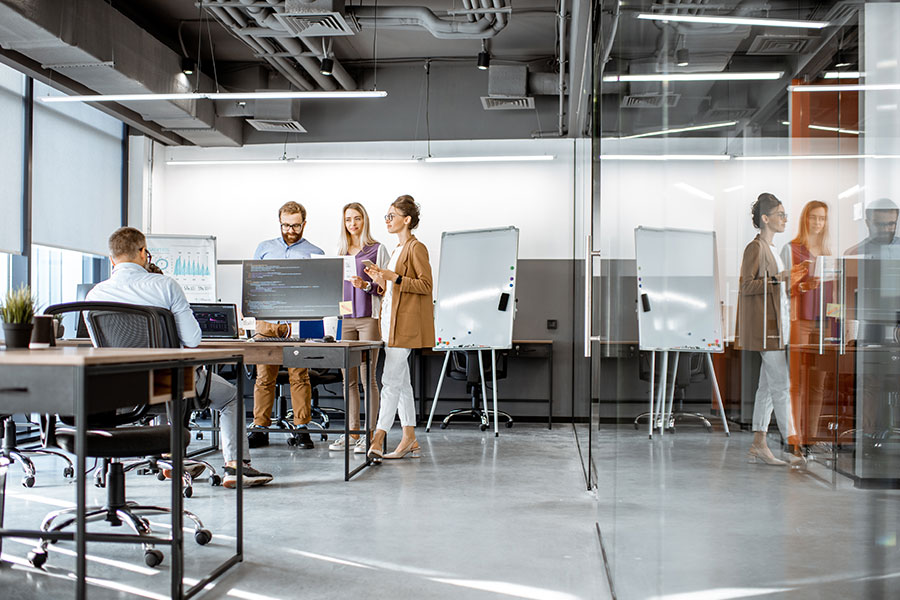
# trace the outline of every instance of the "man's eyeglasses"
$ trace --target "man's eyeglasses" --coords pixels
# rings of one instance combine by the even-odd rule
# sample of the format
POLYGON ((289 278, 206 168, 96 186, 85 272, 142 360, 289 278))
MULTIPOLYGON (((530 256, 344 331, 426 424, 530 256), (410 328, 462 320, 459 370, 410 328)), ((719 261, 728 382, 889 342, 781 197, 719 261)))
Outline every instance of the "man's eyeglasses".
POLYGON ((147 256, 147 260, 148 262, 152 262, 152 256, 149 250, 150 249, 144 248, 140 248, 145 251, 147 256))
POLYGON ((283 231, 292 230, 295 232, 300 232, 304 226, 305 222, 298 224, 293 224, 281 223, 281 228, 283 231))

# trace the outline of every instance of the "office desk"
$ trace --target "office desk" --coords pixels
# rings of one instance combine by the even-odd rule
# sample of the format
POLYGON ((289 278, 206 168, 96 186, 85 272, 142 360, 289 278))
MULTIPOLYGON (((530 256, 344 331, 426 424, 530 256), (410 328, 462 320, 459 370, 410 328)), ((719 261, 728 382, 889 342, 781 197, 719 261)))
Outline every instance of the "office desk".
MULTIPOLYGON (((544 359, 548 366, 548 377, 547 396, 546 400, 516 399, 515 402, 547 402, 547 409, 548 429, 552 429, 553 374, 553 340, 513 340, 511 349, 505 350, 499 350, 498 353, 506 353, 509 358, 520 359, 544 359)), ((418 358, 418 379, 420 414, 423 420, 428 413, 426 389, 425 389, 427 378, 426 359, 431 356, 441 356, 445 351, 437 351, 430 348, 421 349, 418 358)))
MULTIPOLYGON (((182 414, 185 368, 208 364, 233 362, 242 367, 244 358, 234 350, 152 349, 126 349, 61 347, 38 350, 0 350, 0 411, 8 413, 23 412, 54 413, 74 417, 76 429, 76 528, 74 532, 49 532, 3 529, 0 520, 0 543, 4 536, 59 540, 74 540, 76 548, 76 598, 86 598, 86 541, 141 543, 147 541, 171 546, 171 598, 190 598, 242 559, 242 488, 239 474, 236 503, 236 530, 235 553, 195 585, 185 591, 183 581, 183 524, 181 483, 183 466, 181 460, 173 461, 172 492, 172 533, 170 538, 107 533, 87 533, 85 519, 86 495, 86 436, 87 414, 142 404, 173 402, 173 414, 182 414), (130 392, 126 395, 120 393, 123 387, 130 392)), ((171 446, 173 453, 184 444, 183 427, 171 427, 171 446)), ((238 415, 243 413, 242 381, 238 383, 238 415)), ((5 469, 0 468, 0 485, 5 491, 5 469)), ((238 444, 238 461, 242 461, 242 447, 238 444)))
MULTIPOLYGON (((364 354, 370 370, 374 368, 371 351, 382 346, 382 342, 362 341, 341 341, 330 343, 298 342, 254 342, 237 339, 233 340, 204 340, 201 344, 200 348, 233 349, 240 350, 247 364, 263 364, 284 366, 288 368, 337 368, 348 369, 361 366, 364 354)), ((347 443, 344 450, 344 480, 348 481, 366 467, 373 464, 366 453, 364 463, 351 471, 350 466, 351 444, 347 443)), ((370 395, 368 379, 364 384, 367 405, 366 412, 366 429, 370 422, 374 423, 374 416, 368 405, 370 395)), ((344 439, 349 440, 351 434, 368 434, 366 430, 349 430, 349 419, 344 417, 344 439)), ((349 395, 349 384, 345 377, 343 384, 343 395, 345 402, 349 395)), ((370 439, 366 436, 368 453, 370 439)))

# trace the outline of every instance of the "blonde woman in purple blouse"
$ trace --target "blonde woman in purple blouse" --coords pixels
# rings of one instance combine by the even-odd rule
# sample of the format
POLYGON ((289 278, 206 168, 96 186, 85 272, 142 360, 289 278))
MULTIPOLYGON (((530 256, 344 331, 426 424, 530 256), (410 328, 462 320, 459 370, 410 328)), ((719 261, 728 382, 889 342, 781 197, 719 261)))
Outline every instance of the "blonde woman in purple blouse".
MULTIPOLYGON (((355 257, 357 275, 344 282, 343 300, 352 302, 352 312, 342 318, 342 340, 365 340, 382 341, 378 323, 381 306, 381 297, 376 286, 365 272, 364 259, 372 262, 385 269, 391 257, 384 246, 371 237, 369 216, 361 203, 352 202, 343 207, 343 222, 339 255, 355 257)), ((349 373, 344 371, 343 376, 348 379, 350 394, 346 406, 349 429, 360 430, 360 402, 358 368, 352 368, 349 373)), ((359 367, 363 377, 369 377, 369 391, 372 397, 370 423, 374 424, 379 407, 379 395, 374 372, 368 373, 365 364, 359 367)), ((343 451, 346 443, 354 443, 354 453, 366 453, 366 437, 351 433, 351 440, 347 441, 343 435, 329 446, 330 450, 343 451)), ((372 364, 377 364, 378 353, 376 349, 373 356, 372 364)))

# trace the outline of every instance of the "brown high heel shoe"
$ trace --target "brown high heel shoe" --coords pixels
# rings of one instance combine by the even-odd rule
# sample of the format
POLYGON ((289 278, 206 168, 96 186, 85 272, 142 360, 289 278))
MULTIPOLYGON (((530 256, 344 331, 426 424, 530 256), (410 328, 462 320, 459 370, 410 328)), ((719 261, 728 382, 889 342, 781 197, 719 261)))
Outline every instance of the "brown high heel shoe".
POLYGON ((401 459, 408 455, 411 458, 420 458, 420 448, 416 439, 414 439, 405 447, 401 448, 399 447, 394 451, 383 456, 384 459, 401 459))

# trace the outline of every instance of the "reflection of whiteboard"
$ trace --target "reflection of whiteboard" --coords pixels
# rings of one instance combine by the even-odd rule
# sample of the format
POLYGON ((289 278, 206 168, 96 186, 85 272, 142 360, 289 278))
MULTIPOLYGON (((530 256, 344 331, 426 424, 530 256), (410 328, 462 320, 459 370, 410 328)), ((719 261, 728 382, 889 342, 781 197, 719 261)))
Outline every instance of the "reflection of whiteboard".
POLYGON ((453 232, 444 232, 442 237, 435 321, 436 347, 443 349, 480 347, 501 349, 511 347, 515 304, 515 290, 517 275, 518 229, 514 227, 453 232), (505 311, 499 309, 504 293, 506 297, 505 311))
POLYGON ((718 283, 716 241, 715 232, 637 227, 635 231, 635 243, 638 296, 638 322, 640 349, 645 350, 668 350, 714 352, 723 352, 722 325, 718 283))
POLYGON ((149 249, 152 255, 154 263, 162 269, 164 273, 177 281, 181 286, 189 302, 217 302, 216 273, 216 237, 210 236, 150 234, 146 236, 149 249))

